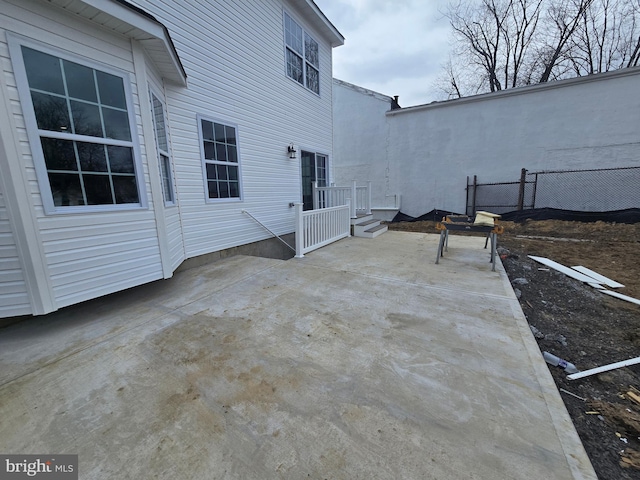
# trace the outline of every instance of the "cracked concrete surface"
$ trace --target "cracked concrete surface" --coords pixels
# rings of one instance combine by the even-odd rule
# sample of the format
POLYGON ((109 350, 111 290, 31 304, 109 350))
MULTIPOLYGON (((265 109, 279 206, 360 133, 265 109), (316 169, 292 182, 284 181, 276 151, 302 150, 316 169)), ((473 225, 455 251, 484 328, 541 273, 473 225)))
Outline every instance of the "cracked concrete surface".
POLYGON ((80 479, 191 478, 474 479, 596 479, 594 473, 543 360, 501 265, 492 273, 483 237, 451 237, 449 251, 439 265, 434 265, 438 236, 390 231, 376 239, 348 238, 297 259, 286 261, 238 256, 177 273, 174 277, 15 324, 0 330, 0 451, 4 453, 78 453, 80 479))

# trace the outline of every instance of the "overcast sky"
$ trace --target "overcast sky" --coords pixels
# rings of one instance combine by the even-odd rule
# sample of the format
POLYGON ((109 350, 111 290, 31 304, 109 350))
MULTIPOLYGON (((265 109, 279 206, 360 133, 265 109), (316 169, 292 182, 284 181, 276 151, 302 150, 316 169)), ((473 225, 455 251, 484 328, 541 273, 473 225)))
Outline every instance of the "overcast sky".
POLYGON ((442 98, 433 85, 448 57, 449 45, 449 22, 439 11, 443 11, 449 0, 313 0, 345 38, 345 45, 333 49, 333 77, 391 96, 400 95, 399 103, 402 107, 427 103, 442 98))

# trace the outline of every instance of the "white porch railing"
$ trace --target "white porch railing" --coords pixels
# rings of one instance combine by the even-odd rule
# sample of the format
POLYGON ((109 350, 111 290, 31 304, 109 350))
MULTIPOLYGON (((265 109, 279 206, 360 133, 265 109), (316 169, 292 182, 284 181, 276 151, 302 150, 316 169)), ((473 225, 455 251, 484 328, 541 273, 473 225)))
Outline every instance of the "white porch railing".
POLYGON ((339 206, 303 211, 303 203, 295 203, 296 213, 296 229, 295 233, 296 243, 296 258, 302 258, 304 254, 343 238, 350 236, 350 202, 347 198, 347 204, 339 206))
POLYGON ((357 186, 355 180, 353 180, 351 186, 345 187, 332 186, 324 187, 318 187, 317 182, 313 182, 313 209, 315 210, 344 205, 350 200, 350 218, 357 218, 358 213, 367 215, 371 214, 371 182, 369 181, 366 186, 357 186))

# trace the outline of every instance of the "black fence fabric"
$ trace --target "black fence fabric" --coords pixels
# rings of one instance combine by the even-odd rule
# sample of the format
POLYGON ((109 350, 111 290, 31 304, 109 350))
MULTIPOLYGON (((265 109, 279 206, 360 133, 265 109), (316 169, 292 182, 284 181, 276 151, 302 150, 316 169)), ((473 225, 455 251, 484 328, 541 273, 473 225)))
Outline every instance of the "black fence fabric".
POLYGON ((501 216, 502 220, 518 222, 522 222, 526 220, 551 220, 549 219, 561 220, 587 222, 595 222, 600 221, 614 223, 626 223, 630 224, 640 222, 640 208, 632 208, 623 210, 602 212, 587 212, 545 208, 507 212, 501 216))

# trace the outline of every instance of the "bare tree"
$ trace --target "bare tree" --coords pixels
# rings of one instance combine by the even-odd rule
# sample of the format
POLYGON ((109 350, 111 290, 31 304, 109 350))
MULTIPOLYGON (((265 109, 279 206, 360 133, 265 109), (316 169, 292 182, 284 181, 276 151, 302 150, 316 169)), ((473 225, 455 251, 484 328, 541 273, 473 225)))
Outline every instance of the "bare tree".
POLYGON ((640 64, 640 0, 476 0, 450 4, 446 13, 452 27, 455 47, 454 56, 444 67, 446 81, 440 81, 440 86, 450 96, 460 96, 479 91, 496 91, 513 87, 634 66, 640 64))

